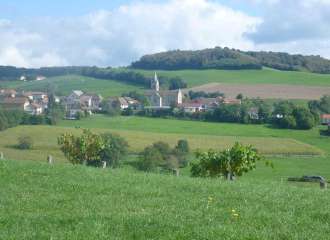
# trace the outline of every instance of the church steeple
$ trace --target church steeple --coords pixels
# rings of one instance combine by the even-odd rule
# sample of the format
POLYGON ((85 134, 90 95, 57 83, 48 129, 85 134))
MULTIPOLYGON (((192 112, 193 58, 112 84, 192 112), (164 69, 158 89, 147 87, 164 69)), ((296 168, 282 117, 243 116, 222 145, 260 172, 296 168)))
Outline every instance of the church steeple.
POLYGON ((157 77, 156 70, 154 76, 154 77, 152 81, 151 82, 151 89, 157 91, 159 91, 159 82, 157 77))

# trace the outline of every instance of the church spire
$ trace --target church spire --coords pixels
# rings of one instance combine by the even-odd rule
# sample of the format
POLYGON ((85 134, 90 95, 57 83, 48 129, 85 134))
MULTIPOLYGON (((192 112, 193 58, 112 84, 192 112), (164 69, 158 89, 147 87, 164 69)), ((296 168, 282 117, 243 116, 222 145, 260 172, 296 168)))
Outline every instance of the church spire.
POLYGON ((151 82, 151 89, 157 91, 159 91, 159 82, 157 77, 156 70, 154 76, 154 77, 152 81, 151 82))

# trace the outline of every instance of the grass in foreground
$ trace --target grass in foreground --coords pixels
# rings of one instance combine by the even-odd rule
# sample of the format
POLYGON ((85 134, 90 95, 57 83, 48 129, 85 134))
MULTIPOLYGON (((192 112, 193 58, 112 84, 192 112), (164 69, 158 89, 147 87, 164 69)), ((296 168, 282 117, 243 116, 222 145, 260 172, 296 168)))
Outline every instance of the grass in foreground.
POLYGON ((2 194, 0 201, 0 236, 5 239, 28 239, 32 238, 47 239, 327 239, 330 233, 328 220, 330 216, 330 190, 295 187, 274 183, 239 179, 236 183, 212 179, 195 179, 184 177, 175 178, 167 175, 136 173, 128 172, 123 169, 115 170, 66 165, 51 165, 18 161, 0 161, 0 190, 2 194), (232 210, 239 215, 234 218, 232 210))

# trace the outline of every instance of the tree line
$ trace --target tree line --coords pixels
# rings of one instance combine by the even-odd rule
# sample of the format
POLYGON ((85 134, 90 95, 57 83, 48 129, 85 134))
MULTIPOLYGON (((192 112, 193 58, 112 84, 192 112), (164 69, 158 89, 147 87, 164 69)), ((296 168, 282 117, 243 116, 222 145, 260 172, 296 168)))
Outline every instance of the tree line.
POLYGON ((252 69, 256 69, 260 70, 263 66, 285 71, 299 71, 326 74, 330 74, 330 60, 317 56, 304 56, 300 54, 293 55, 283 52, 259 52, 249 51, 245 52, 237 49, 231 49, 227 48, 215 47, 216 48, 193 51, 183 51, 177 50, 141 56, 140 60, 132 63, 130 67, 152 70, 173 70, 196 69, 225 69, 229 70, 252 69))
MULTIPOLYGON (((137 73, 133 71, 124 71, 118 72, 113 70, 109 71, 108 69, 99 68, 94 66, 95 67, 84 67, 82 71, 83 76, 91 77, 101 79, 106 79, 127 82, 146 86, 150 86, 152 78, 140 73, 137 73)), ((160 86, 160 90, 173 90, 181 88, 187 88, 187 83, 185 83, 181 77, 175 76, 177 77, 158 76, 160 86)))
POLYGON ((0 81, 19 81, 21 76, 25 76, 27 80, 36 80, 37 76, 44 76, 48 78, 50 77, 54 77, 58 76, 75 74, 80 75, 82 71, 83 67, 76 66, 60 67, 43 67, 38 69, 30 68, 18 68, 11 66, 0 66, 0 81))

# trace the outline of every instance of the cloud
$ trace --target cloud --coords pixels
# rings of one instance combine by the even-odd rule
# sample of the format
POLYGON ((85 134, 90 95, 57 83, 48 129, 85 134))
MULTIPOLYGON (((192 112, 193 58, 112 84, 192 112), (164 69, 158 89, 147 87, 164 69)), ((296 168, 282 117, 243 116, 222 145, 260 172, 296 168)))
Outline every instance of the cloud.
POLYGON ((244 38, 243 33, 253 33, 258 25, 263 21, 259 18, 251 17, 240 11, 235 11, 218 3, 201 0, 172 0, 168 2, 136 2, 130 5, 120 7, 112 11, 103 9, 81 17, 73 18, 52 19, 48 17, 23 19, 11 22, 4 20, 0 20, 0 65, 12 65, 22 67, 32 67, 74 65, 119 66, 127 65, 137 60, 143 55, 157 52, 177 49, 186 50, 191 50, 222 46, 232 47, 244 50, 249 50, 254 48, 253 42, 244 38))

